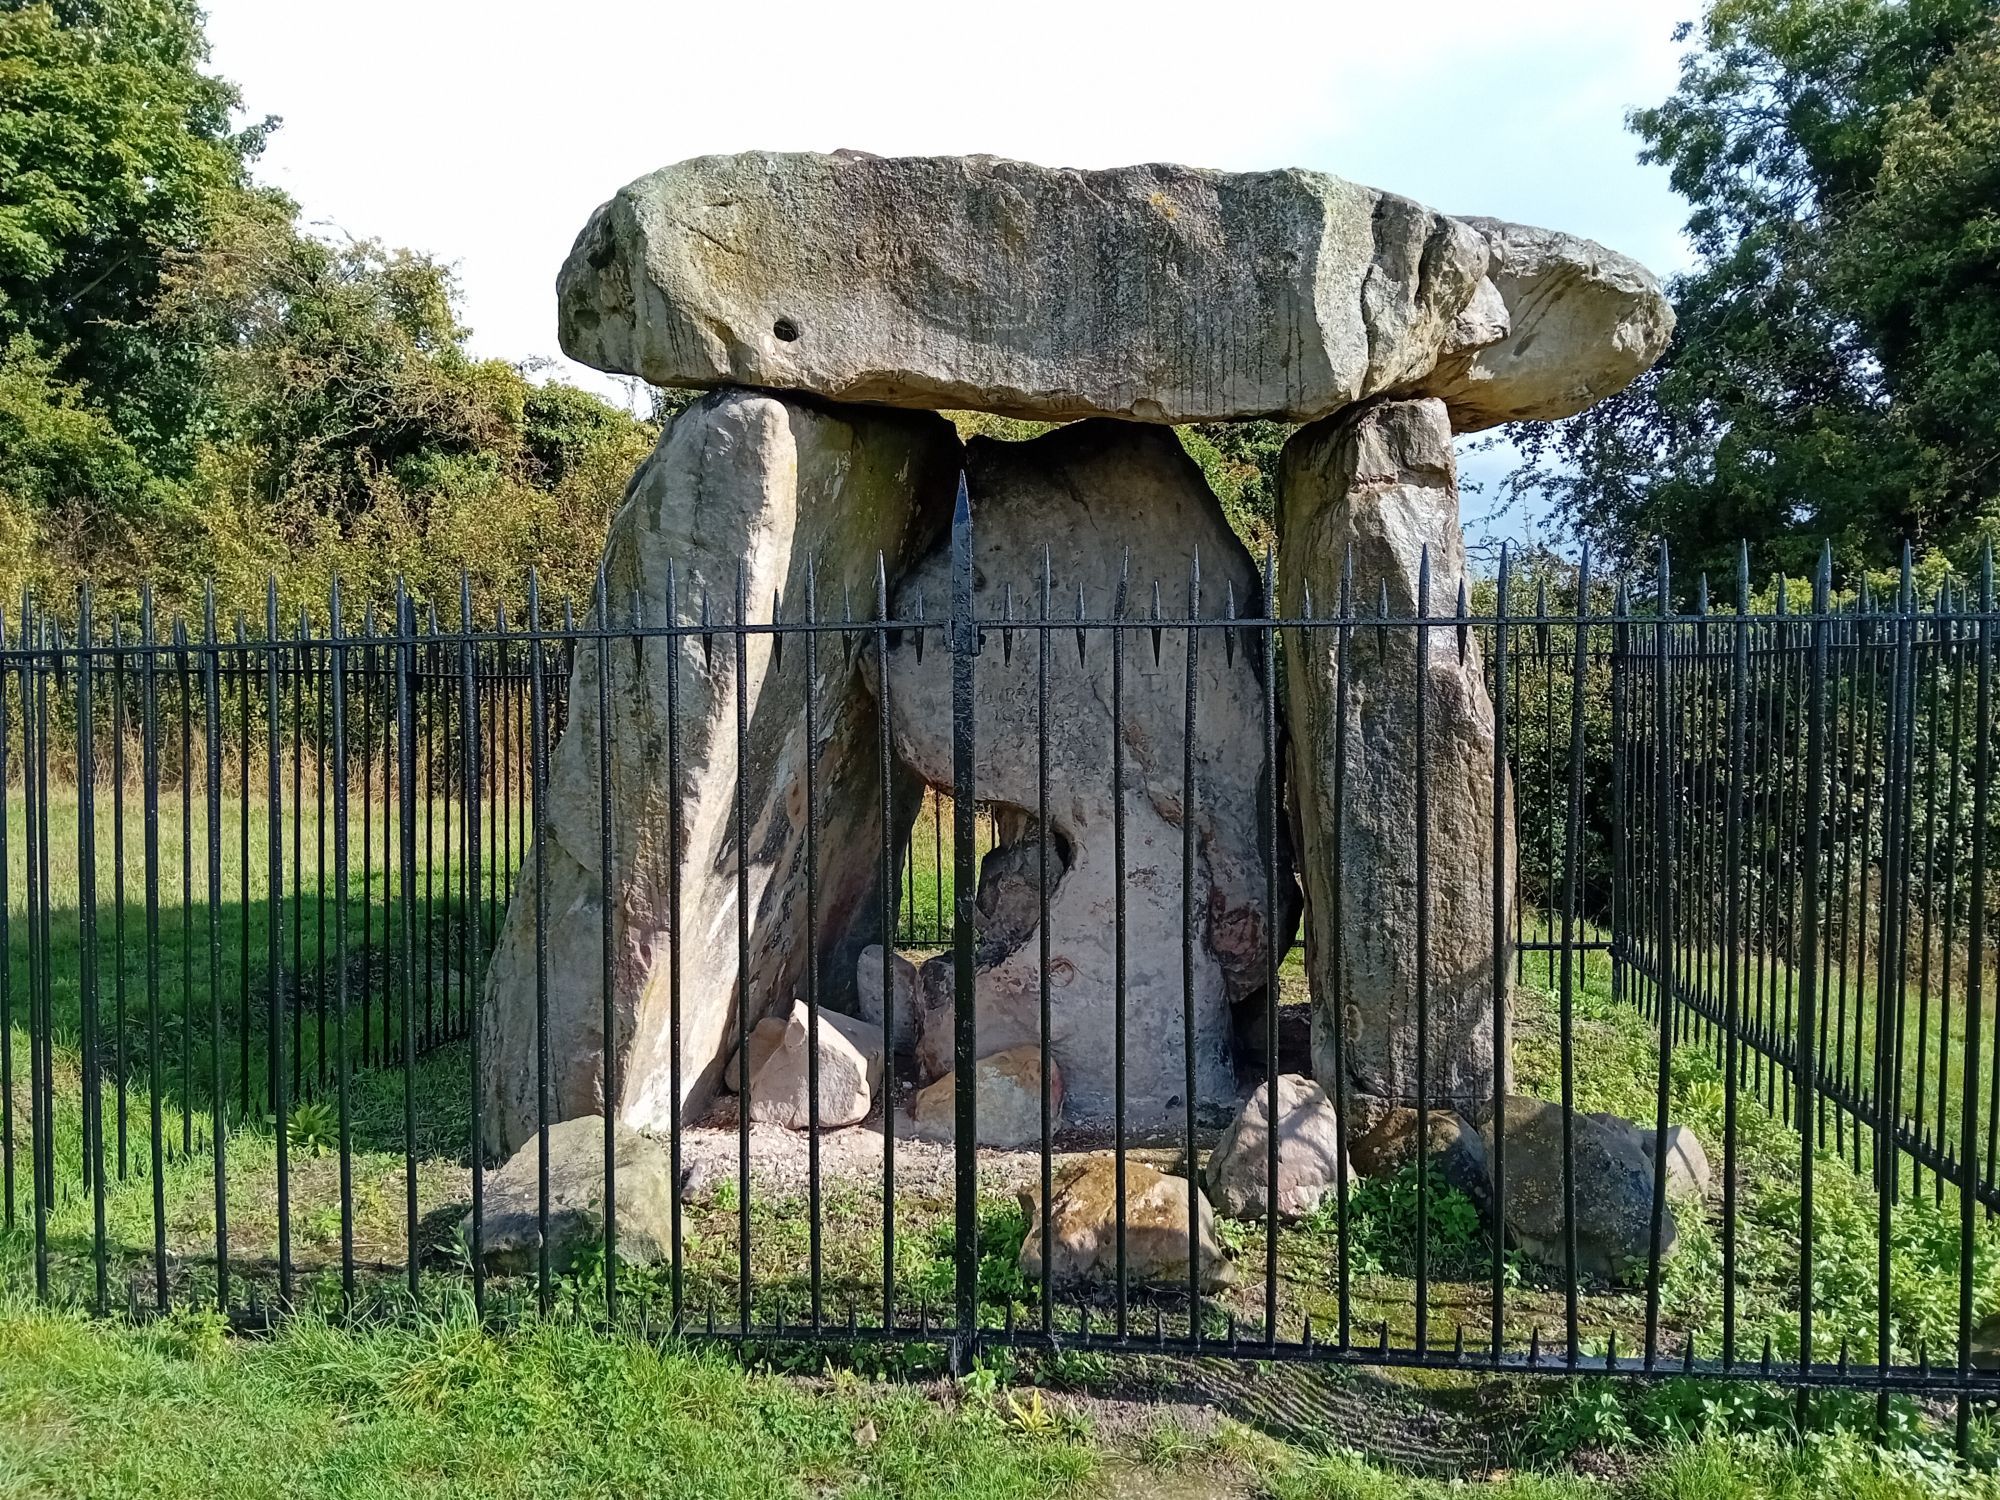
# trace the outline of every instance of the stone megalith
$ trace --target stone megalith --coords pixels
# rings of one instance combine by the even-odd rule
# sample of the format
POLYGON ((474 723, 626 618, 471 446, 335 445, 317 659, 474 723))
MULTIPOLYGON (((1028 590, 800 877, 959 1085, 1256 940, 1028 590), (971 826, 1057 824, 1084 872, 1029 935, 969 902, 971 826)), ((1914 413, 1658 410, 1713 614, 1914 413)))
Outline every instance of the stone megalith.
POLYGON ((1302 169, 1231 173, 1160 164, 1078 172, 983 156, 888 158, 861 153, 753 152, 680 161, 629 184, 591 217, 558 279, 560 342, 568 355, 592 366, 671 386, 743 385, 808 390, 838 399, 945 409, 970 408, 1054 422, 1101 414, 1164 423, 1273 417, 1303 422, 1424 378, 1445 355, 1507 332, 1499 297, 1484 280, 1490 253, 1481 232, 1406 198, 1302 169))
POLYGON ((1553 420, 1573 415, 1620 390, 1652 365, 1666 346, 1675 318, 1655 277, 1638 262, 1586 239, 1560 232, 1485 218, 1464 220, 1485 235, 1491 255, 1488 278, 1503 307, 1499 338, 1460 339, 1461 349, 1446 354, 1420 391, 1446 400, 1454 432, 1470 432, 1518 420, 1553 420))
POLYGON ((983 156, 895 158, 845 152, 746 152, 682 160, 627 185, 588 221, 558 278, 559 333, 565 353, 591 366, 672 386, 794 388, 841 399, 1059 421, 1099 415, 1166 423, 1266 418, 1312 421, 1379 395, 1446 397, 1457 430, 1570 415, 1621 388, 1656 359, 1674 324, 1658 282, 1633 260, 1577 236, 1494 220, 1445 216, 1408 198, 1297 168, 1236 174, 1161 163, 1082 172, 983 156))
MULTIPOLYGON (((701 1108, 737 1042, 739 861, 747 861, 750 1024, 805 995, 808 943, 817 938, 822 1004, 849 1009, 858 953, 881 935, 878 880, 883 825, 878 717, 856 656, 839 635, 823 635, 817 648, 817 912, 806 911, 806 669, 805 639, 792 635, 780 657, 770 632, 747 634, 739 684, 735 638, 720 629, 708 646, 697 633, 679 641, 679 783, 669 775, 668 684, 673 648, 664 636, 610 644, 609 725, 598 722, 599 650, 579 642, 570 687, 570 724, 550 754, 549 813, 518 885, 486 981, 480 1023, 487 1146, 506 1154, 534 1133, 538 1121, 535 920, 538 888, 546 910, 551 1121, 603 1111, 602 940, 605 893, 610 890, 619 1120, 641 1131, 666 1130, 680 1107, 701 1108), (607 882, 601 858, 599 744, 609 734, 612 868, 607 882), (680 1100, 673 1095, 669 953, 680 941, 680 1100), (682 933, 672 932, 669 811, 680 806, 682 933), (738 777, 745 796, 748 848, 735 838, 738 777), (746 726, 741 760, 736 731, 739 692, 746 726)), ((739 566, 752 622, 767 623, 778 597, 788 622, 803 618, 808 562, 814 563, 820 618, 838 618, 848 591, 860 617, 873 613, 879 555, 894 578, 903 558, 922 550, 945 521, 962 450, 948 422, 932 415, 828 406, 809 399, 732 390, 708 396, 676 417, 635 477, 612 524, 604 553, 613 624, 667 625, 670 564, 680 624, 696 623, 705 602, 718 627, 735 621, 739 566)))
MULTIPOLYGON (((1079 590, 1091 618, 1108 618, 1129 553, 1128 614, 1138 626, 1124 632, 1122 705, 1127 1121, 1139 1128, 1181 1121, 1186 1097, 1182 947, 1186 631, 1162 630, 1157 663, 1146 618, 1157 580, 1166 615, 1185 612, 1190 559, 1200 552, 1202 618, 1222 618, 1226 596, 1243 612, 1256 607, 1258 574, 1191 459, 1166 429, 1100 420, 1072 425, 1024 443, 972 439, 966 460, 974 520, 975 608, 989 622, 1003 615, 1009 587, 1017 619, 1039 614, 1045 545, 1053 578, 1048 717, 1049 926, 1052 1053, 1065 1080, 1065 1112, 1072 1121, 1108 1121, 1114 1110, 1116 836, 1113 787, 1113 649, 1109 630, 1090 630, 1079 662, 1074 621, 1079 590)), ((1298 915, 1287 839, 1279 845, 1279 912, 1266 911, 1263 842, 1269 791, 1263 764, 1261 663, 1256 652, 1209 629, 1198 642, 1194 762, 1193 1015, 1197 1104, 1226 1111, 1235 1105, 1230 1006, 1262 992, 1266 925, 1275 919, 1280 953, 1289 946, 1298 915)), ((978 799, 999 808, 1000 845, 987 858, 979 903, 985 925, 976 975, 978 1055, 1039 1041, 1038 632, 1016 629, 1010 655, 1000 630, 988 623, 977 663, 974 734, 978 799)), ((935 645, 920 660, 908 634, 890 649, 891 722, 897 756, 933 786, 951 785, 950 656, 935 645)), ((949 547, 942 547, 913 569, 898 597, 898 618, 941 616, 949 598, 949 547)), ((925 1036, 950 1028, 949 1002, 925 1016, 925 1036)))
MULTIPOLYGON (((962 450, 943 423, 881 408, 966 408, 1047 421, 1112 417, 1148 424, 1276 418, 1312 423, 1288 445, 1280 497, 1284 607, 1333 606, 1351 542, 1358 608, 1412 612, 1419 551, 1431 544, 1434 611, 1448 610, 1463 569, 1450 433, 1571 415, 1635 379, 1664 348, 1674 321, 1656 280, 1629 258, 1567 233, 1438 213, 1411 200, 1309 171, 1227 173, 1156 164, 1082 173, 998 159, 754 152, 681 161, 626 186, 584 226, 557 283, 562 347, 581 362, 669 385, 811 393, 718 396, 677 422, 639 477, 611 541, 614 593, 658 605, 669 553, 685 556, 684 606, 705 586, 726 621, 740 559, 754 600, 801 598, 804 555, 818 552, 825 600, 845 584, 872 600, 872 559, 929 558, 897 609, 927 593, 936 620, 947 610, 941 503, 962 450)), ((1350 670, 1343 800, 1334 800, 1335 634, 1322 629, 1286 643, 1285 717, 1291 729, 1321 1082, 1353 1085, 1356 1129, 1415 1096, 1414 644, 1407 630, 1357 650, 1350 670), (1348 1079, 1328 1074, 1340 1036, 1348 1079)), ((601 1107, 597 931, 611 890, 625 1077, 619 1117, 645 1128, 672 1118, 666 1054, 661 663, 659 643, 612 667, 616 866, 607 882, 595 853, 595 655, 580 651, 572 699, 578 721, 555 755, 556 824, 529 877, 549 901, 556 1117, 601 1107)), ((1170 610, 1198 543, 1214 611, 1228 582, 1247 607, 1256 575, 1193 467, 1166 433, 1094 422, 1016 447, 971 450, 982 609, 1037 600, 1041 546, 1051 545, 1061 605, 1077 590, 1102 614, 1130 547, 1136 612, 1160 582, 1170 610)), ((760 634, 750 640, 751 1018, 790 1007, 815 930, 826 997, 839 1005, 874 928, 875 748, 858 726, 873 704, 848 661, 822 660, 823 854, 817 922, 803 916, 800 688, 760 634)), ((1477 654, 1440 628, 1428 663, 1431 1100, 1478 1117, 1505 1065, 1506 1038, 1492 1035, 1491 898, 1513 886, 1511 802, 1493 797, 1492 724, 1477 654)), ((1204 1101, 1231 1103, 1228 1008, 1260 990, 1264 933, 1291 934, 1293 886, 1263 910, 1258 664, 1208 635, 1197 728, 1196 1077, 1204 1101)), ((1112 1060, 1109 647, 1100 634, 1087 661, 1052 671, 1051 942, 1058 1056, 1077 1120, 1109 1114, 1112 1060)), ((1143 628, 1129 636, 1125 816, 1132 1119, 1177 1117, 1181 1103, 1178 636, 1166 631, 1159 663, 1143 628)), ((978 894, 981 1054, 1036 1039, 1033 631, 1014 651, 980 658, 981 797, 1003 804, 978 894)), ((683 1096, 704 1096, 735 1038, 734 654, 688 667, 683 1096)), ((494 966, 487 1066, 494 1140, 509 1145, 533 1117, 532 928, 516 906, 494 966)), ((936 786, 950 782, 947 655, 893 650, 898 764, 936 786)), ((915 1040, 919 1063, 935 1062, 950 1028, 933 1001, 915 1040)), ((935 958, 915 986, 934 995, 935 958)))
MULTIPOLYGON (((1314 999, 1314 1074, 1332 1088, 1336 1029, 1358 1129, 1388 1107, 1414 1105, 1417 1095, 1417 787, 1420 774, 1428 785, 1428 1101, 1478 1118, 1492 1103, 1496 1062, 1504 1068, 1509 1039, 1493 1035, 1494 985, 1512 980, 1511 941, 1494 955, 1492 905, 1496 882, 1512 903, 1514 867, 1511 787, 1501 788, 1500 868, 1495 864, 1494 718, 1477 641, 1468 635, 1463 657, 1449 625, 1430 630, 1425 678, 1426 742, 1421 766, 1415 740, 1419 645, 1414 628, 1353 631, 1341 735, 1338 631, 1294 632, 1286 641, 1294 797, 1307 906, 1306 961, 1314 999)), ((1450 616, 1465 569, 1450 422, 1442 400, 1384 402, 1301 430, 1281 457, 1280 595, 1284 614, 1299 617, 1309 588, 1318 618, 1335 613, 1351 548, 1353 611, 1372 616, 1384 595, 1393 618, 1416 616, 1421 555, 1430 550, 1430 615, 1450 616)))

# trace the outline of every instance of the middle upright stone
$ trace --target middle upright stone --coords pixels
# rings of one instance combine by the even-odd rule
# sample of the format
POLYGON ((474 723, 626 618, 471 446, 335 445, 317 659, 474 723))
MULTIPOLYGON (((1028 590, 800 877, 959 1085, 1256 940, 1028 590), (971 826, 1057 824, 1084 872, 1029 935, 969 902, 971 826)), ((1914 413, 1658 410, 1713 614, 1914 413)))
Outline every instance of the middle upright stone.
MULTIPOLYGON (((1263 996, 1267 923, 1276 922, 1278 953, 1288 949, 1300 910, 1282 818, 1278 833, 1275 914, 1266 901, 1272 798, 1263 749, 1264 691, 1262 655, 1246 632, 1198 631, 1189 726, 1188 629, 1149 626, 1157 587, 1163 617, 1187 618, 1191 561, 1200 556, 1199 619, 1256 610, 1258 573, 1178 439, 1166 429, 1095 419, 1022 443, 973 439, 966 460, 973 519, 976 610, 984 623, 973 713, 978 800, 993 813, 999 843, 985 858, 978 894, 977 1049, 980 1056, 1039 1041, 1042 737, 1046 725, 1047 908, 1052 1051, 1066 1081, 1066 1114, 1075 1122, 1110 1120, 1116 1103, 1118 1012, 1123 1005, 1126 1120, 1139 1130, 1181 1121, 1187 1097, 1189 1027, 1197 1106, 1226 1112, 1236 1101, 1230 1008, 1263 996), (1126 629, 1076 626, 1079 609, 1092 621, 1113 618, 1123 577, 1126 629), (1118 984, 1118 892, 1124 887, 1124 978, 1118 984), (1192 885, 1183 886, 1184 831, 1192 836, 1192 885), (1038 663, 1049 652, 1044 721, 1038 663)), ((940 629, 930 629, 921 656, 912 632, 890 647, 890 719, 897 758, 935 787, 952 783, 951 663, 940 629)), ((951 593, 948 543, 916 566, 900 588, 896 616, 943 620, 951 593)), ((919 1053, 927 1074, 948 1066, 952 1013, 949 984, 930 986, 919 1053)))

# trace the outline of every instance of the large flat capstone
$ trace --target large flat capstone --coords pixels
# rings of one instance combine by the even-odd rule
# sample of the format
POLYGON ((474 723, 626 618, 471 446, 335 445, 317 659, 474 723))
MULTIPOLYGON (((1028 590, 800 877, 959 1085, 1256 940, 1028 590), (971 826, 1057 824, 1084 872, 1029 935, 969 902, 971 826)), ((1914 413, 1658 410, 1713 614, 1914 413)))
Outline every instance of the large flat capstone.
POLYGON ((1674 327, 1674 316, 1657 280, 1639 262, 1587 239, 1565 233, 1485 218, 1465 220, 1485 235, 1492 256, 1487 277, 1505 310, 1502 337, 1445 356, 1422 390, 1446 401, 1453 430, 1467 433, 1518 420, 1551 420, 1571 416, 1620 390, 1651 366, 1664 350, 1674 327))
POLYGON ((558 280, 560 342, 574 359, 667 386, 751 385, 903 406, 976 409, 1052 421, 1104 414, 1164 423, 1263 417, 1304 421, 1421 380, 1446 356, 1505 334, 1505 313, 1489 283, 1487 237, 1469 225, 1393 194, 1302 169, 1231 173, 1160 164, 1081 172, 982 156, 889 158, 857 153, 754 152, 683 160, 630 184, 592 215, 558 280))
POLYGON ((1161 163, 1085 172, 986 157, 883 158, 862 153, 754 152, 683 160, 629 184, 592 216, 558 278, 560 340, 572 358, 669 386, 750 385, 902 406, 975 409, 1054 422, 1095 415, 1168 423, 1273 417, 1305 422, 1380 394, 1445 398, 1456 431, 1570 415, 1624 387, 1660 354, 1674 321, 1657 279, 1631 258, 1574 235, 1485 218, 1453 218, 1397 195, 1303 169, 1230 174, 1161 163))

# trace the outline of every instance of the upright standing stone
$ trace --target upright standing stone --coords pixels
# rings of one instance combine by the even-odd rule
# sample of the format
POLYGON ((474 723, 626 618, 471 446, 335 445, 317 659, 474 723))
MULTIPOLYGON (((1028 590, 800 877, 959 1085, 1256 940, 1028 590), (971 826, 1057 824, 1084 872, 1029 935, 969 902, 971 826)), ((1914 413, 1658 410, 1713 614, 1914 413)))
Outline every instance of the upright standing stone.
MULTIPOLYGON (((1314 997, 1313 1057, 1316 1076, 1333 1089, 1336 1028, 1359 1129, 1384 1107, 1417 1102, 1417 799, 1420 774, 1428 791, 1428 1100, 1477 1117, 1491 1104, 1496 1060, 1506 1058, 1507 1038, 1493 1035, 1494 986, 1511 978, 1511 946, 1494 951, 1492 905, 1496 881, 1512 900, 1512 789, 1501 789, 1501 862, 1495 861, 1494 720, 1478 643, 1469 633, 1462 657, 1453 627, 1431 628, 1422 687, 1428 716, 1421 761, 1416 736, 1418 631, 1410 627, 1353 631, 1343 711, 1336 629, 1297 633, 1286 645, 1295 796, 1307 906, 1307 965, 1314 997)), ((1450 616, 1465 569, 1449 420, 1442 400, 1382 403, 1305 429, 1289 441, 1281 462, 1281 608, 1297 617, 1309 588, 1319 617, 1335 613, 1351 548, 1355 613, 1375 615, 1384 593, 1393 618, 1417 616, 1420 561, 1429 548, 1431 616, 1450 616)))
MULTIPOLYGON (((807 641, 760 632, 738 636, 680 637, 678 782, 668 760, 668 677, 676 646, 661 636, 610 643, 609 726, 599 723, 599 648, 579 642, 569 691, 570 725, 552 754, 548 810, 509 912, 486 982, 481 1027, 486 1141, 506 1153, 534 1132, 538 1118, 536 892, 546 909, 550 1120, 603 1110, 602 939, 606 885, 610 886, 618 1119, 640 1130, 665 1130, 680 1105, 703 1105, 737 1039, 739 918, 748 932, 748 1021, 789 1010, 806 993, 809 944, 817 941, 822 1004, 851 1009, 858 953, 881 934, 879 887, 883 783, 875 702, 847 640, 823 634, 817 648, 817 911, 807 911, 807 641), (682 826, 681 933, 672 933, 669 810, 677 803, 682 826), (670 957, 676 937, 681 951, 679 1099, 675 1098, 670 957), (599 806, 610 807, 613 874, 604 880, 599 806), (599 744, 608 732, 611 786, 600 804, 599 744), (739 778, 748 838, 736 839, 739 778), (748 911, 738 908, 739 864, 745 865, 748 911)), ((961 451, 949 423, 932 415, 825 406, 807 399, 731 390, 711 396, 679 415, 635 478, 609 532, 605 560, 614 626, 736 620, 739 572, 752 621, 766 623, 778 598, 789 622, 804 618, 809 562, 815 564, 819 616, 838 619, 849 595, 858 618, 873 614, 879 557, 894 576, 904 556, 921 550, 945 519, 961 451), (668 614, 669 569, 678 598, 668 614)))
MULTIPOLYGON (((1073 626, 1005 632, 988 622, 976 666, 974 737, 977 797, 996 811, 1002 843, 987 856, 973 921, 981 928, 976 979, 978 1055, 1039 1041, 1038 658, 1048 650, 1049 968, 1053 1054, 1063 1074, 1070 1119, 1104 1121, 1114 1114, 1118 1007, 1123 1000, 1127 1120, 1137 1126, 1180 1122, 1187 1096, 1185 1026, 1192 1024, 1198 1104, 1226 1110, 1235 1104, 1230 1005, 1262 994, 1267 923, 1276 922, 1279 952, 1288 947, 1298 911, 1287 839, 1277 845, 1277 912, 1266 909, 1270 788, 1262 753, 1264 688, 1260 653, 1242 638, 1229 650, 1223 629, 1203 630, 1197 654, 1190 969, 1183 971, 1184 752, 1189 746, 1185 631, 1146 629, 1156 581, 1167 613, 1185 611, 1190 560, 1200 553, 1203 618, 1254 609, 1260 586, 1251 561, 1177 437, 1163 428, 1092 420, 1023 443, 972 440, 967 457, 974 532, 975 606, 983 621, 1039 616, 1045 546, 1052 572, 1052 618, 1073 621, 1079 596, 1093 620, 1112 615, 1122 570, 1130 566, 1119 717, 1114 726, 1114 645, 1108 629, 1087 630, 1081 657, 1073 626), (1118 888, 1123 879, 1126 967, 1120 996, 1116 959, 1118 888), (1123 749, 1122 795, 1113 794, 1114 736, 1123 749)), ((920 662, 913 634, 891 648, 891 715, 897 755, 933 786, 952 781, 951 659, 935 642, 920 662)), ((899 618, 939 618, 949 597, 948 552, 941 549, 913 570, 899 597, 899 618)), ((950 1065, 949 1000, 926 1011, 918 1055, 932 1074, 950 1065)))

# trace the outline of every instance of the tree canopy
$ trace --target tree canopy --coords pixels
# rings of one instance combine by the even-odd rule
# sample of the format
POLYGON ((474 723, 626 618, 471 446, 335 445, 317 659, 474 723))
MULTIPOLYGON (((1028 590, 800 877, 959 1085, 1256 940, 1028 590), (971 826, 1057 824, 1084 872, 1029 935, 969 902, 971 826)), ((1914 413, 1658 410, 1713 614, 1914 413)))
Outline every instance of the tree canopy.
MULTIPOLYGON (((296 603, 320 598, 335 572, 376 593, 402 575, 419 591, 454 597, 461 563, 484 596, 512 596, 533 562, 552 598, 584 595, 605 518, 674 399, 663 393, 646 421, 532 370, 472 355, 451 267, 419 252, 307 230, 293 205, 251 175, 275 120, 242 123, 237 91, 211 73, 196 0, 0 0, 0 598, 29 586, 65 593, 79 574, 126 598, 147 580, 182 603, 212 574, 232 603, 255 601, 273 571, 296 603)), ((1709 0, 1671 97, 1628 122, 1686 202, 1693 267, 1670 285, 1680 325, 1661 363, 1621 395, 1568 422, 1514 431, 1525 458, 1507 488, 1627 565, 1645 566, 1663 536, 1686 573, 1731 570, 1740 537, 1763 569, 1804 570, 1826 538, 1847 567, 1889 566, 1903 543, 1962 560, 2000 527, 2000 0, 1709 0)), ((1181 437, 1252 546, 1269 539, 1281 424, 1184 428, 1181 437)))
POLYGON ((1548 505, 1562 522, 1627 564, 1640 564, 1662 536, 1687 568, 1732 569, 1738 538, 1749 542, 1759 567, 1805 569, 1827 539, 1844 565, 1886 566, 1907 540, 1920 550, 1965 554, 1994 529, 2000 500, 2000 5, 1996 0, 1714 0, 1693 37, 1674 95, 1628 122, 1691 206, 1686 228, 1696 265, 1669 286, 1680 322, 1666 356, 1625 393, 1569 422, 1516 434, 1527 460, 1509 481, 1515 496, 1548 505))
POLYGON ((236 91, 201 71, 207 48, 192 0, 66 0, 62 4, 0 5, 0 333, 28 338, 55 360, 57 375, 83 392, 152 464, 184 470, 208 414, 202 352, 150 319, 167 258, 200 244, 217 218, 253 192, 247 175, 271 122, 239 131, 230 124, 236 91))
POLYGON ((0 589, 66 592, 80 574, 125 599, 147 581, 181 604, 212 574, 231 603, 256 601, 272 572, 296 604, 320 599, 336 571, 362 591, 383 592, 396 578, 455 603, 461 562, 485 595, 511 596, 536 562, 552 599, 585 594, 606 515, 651 439, 653 428, 589 394, 468 353, 452 269, 421 253, 307 232, 287 198, 253 183, 250 169, 276 121, 236 129, 237 92, 204 71, 208 50, 193 0, 0 0, 0 589))

